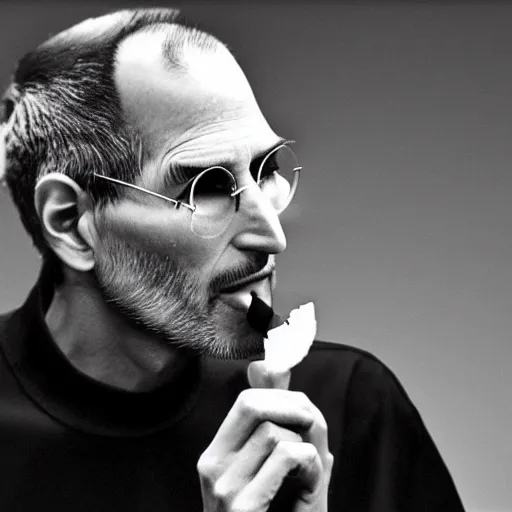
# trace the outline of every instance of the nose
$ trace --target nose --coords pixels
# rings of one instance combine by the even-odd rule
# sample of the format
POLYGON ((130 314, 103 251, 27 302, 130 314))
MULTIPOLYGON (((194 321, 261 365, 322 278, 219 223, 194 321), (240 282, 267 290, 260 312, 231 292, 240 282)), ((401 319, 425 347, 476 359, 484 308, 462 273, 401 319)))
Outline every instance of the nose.
POLYGON ((251 186, 242 193, 240 199, 240 208, 237 214, 237 232, 233 239, 233 244, 241 250, 248 250, 276 254, 284 251, 286 247, 286 238, 276 210, 269 199, 261 190, 258 186, 251 186))

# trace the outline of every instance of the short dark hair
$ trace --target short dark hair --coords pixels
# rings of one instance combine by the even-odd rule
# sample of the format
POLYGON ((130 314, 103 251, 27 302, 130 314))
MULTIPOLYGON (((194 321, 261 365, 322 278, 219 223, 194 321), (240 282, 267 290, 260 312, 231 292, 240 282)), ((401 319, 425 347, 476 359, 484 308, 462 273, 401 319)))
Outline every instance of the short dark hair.
POLYGON ((149 30, 170 24, 178 28, 168 40, 164 52, 167 61, 179 60, 180 53, 173 54, 168 41, 175 42, 177 32, 182 36, 188 34, 188 41, 206 47, 218 41, 212 36, 178 21, 179 11, 174 9, 138 9, 121 11, 85 21, 51 38, 23 57, 18 64, 13 80, 4 97, 0 114, 0 125, 5 122, 6 166, 5 179, 24 226, 33 239, 34 244, 44 256, 50 254, 34 207, 33 196, 36 183, 43 176, 51 172, 62 172, 91 194, 96 203, 100 205, 117 197, 116 189, 95 183, 93 173, 100 169, 102 174, 133 182, 140 173, 144 150, 142 142, 136 131, 124 120, 120 102, 114 81, 114 71, 116 51, 121 41, 140 30, 149 30))

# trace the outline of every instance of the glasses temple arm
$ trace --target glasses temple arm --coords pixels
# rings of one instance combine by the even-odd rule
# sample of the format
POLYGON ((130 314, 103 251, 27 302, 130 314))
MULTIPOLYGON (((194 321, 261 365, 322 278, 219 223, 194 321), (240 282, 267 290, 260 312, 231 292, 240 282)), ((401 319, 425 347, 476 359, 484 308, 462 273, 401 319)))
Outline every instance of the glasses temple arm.
POLYGON ((94 173, 94 176, 114 183, 134 189, 164 200, 170 202, 172 202, 177 209, 181 204, 192 211, 195 211, 195 207, 186 203, 182 202, 148 190, 133 184, 128 183, 117 179, 94 173))

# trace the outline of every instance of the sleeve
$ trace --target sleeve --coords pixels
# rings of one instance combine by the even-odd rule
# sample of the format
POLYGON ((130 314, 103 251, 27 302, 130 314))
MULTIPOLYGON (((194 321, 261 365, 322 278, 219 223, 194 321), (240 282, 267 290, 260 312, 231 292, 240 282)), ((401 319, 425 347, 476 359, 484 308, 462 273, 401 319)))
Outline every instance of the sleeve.
POLYGON ((339 452, 335 454, 336 460, 331 481, 332 504, 336 504, 329 512, 387 512, 464 512, 463 506, 452 478, 417 410, 392 372, 377 360, 362 357, 354 368, 346 395, 342 441, 339 452))

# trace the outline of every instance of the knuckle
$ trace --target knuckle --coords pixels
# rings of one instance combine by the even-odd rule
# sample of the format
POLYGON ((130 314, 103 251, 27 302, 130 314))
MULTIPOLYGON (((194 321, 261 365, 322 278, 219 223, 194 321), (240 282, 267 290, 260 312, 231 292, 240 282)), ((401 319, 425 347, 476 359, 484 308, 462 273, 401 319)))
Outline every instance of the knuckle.
POLYGON ((296 451, 291 443, 281 442, 276 446, 276 450, 280 452, 281 453, 283 458, 290 460, 292 460, 296 459, 297 455, 296 451))
POLYGON ((223 478, 219 478, 212 487, 212 494, 215 500, 221 502, 227 502, 233 494, 230 483, 227 479, 223 478))
POLYGON ((273 448, 280 442, 280 437, 278 429, 275 425, 268 421, 264 421, 258 426, 257 431, 258 436, 262 438, 265 444, 268 448, 273 448))
POLYGON ((282 457, 287 460, 290 466, 294 466, 298 464, 302 469, 313 468, 317 469, 321 471, 323 468, 320 456, 316 448, 312 443, 300 443, 300 450, 292 443, 280 443, 277 449, 281 450, 282 457))
POLYGON ((316 429, 317 427, 319 433, 324 436, 327 436, 328 430, 328 426, 326 421, 324 417, 320 412, 316 421, 316 429))
POLYGON ((288 437, 289 435, 289 441, 298 443, 302 443, 303 441, 303 439, 301 435, 293 431, 287 431, 289 432, 288 437))
POLYGON ((235 499, 232 504, 230 508, 231 512, 254 512, 255 508, 253 503, 248 503, 246 499, 235 499))
POLYGON ((309 408, 309 407, 311 404, 311 402, 307 395, 304 392, 300 391, 295 391, 294 393, 297 398, 298 401, 303 405, 309 408))
POLYGON ((331 475, 334 463, 334 457, 332 453, 328 453, 325 458, 324 468, 324 472, 327 478, 330 480, 331 475))
POLYGON ((281 427, 269 421, 264 421, 257 427, 257 436, 262 438, 262 442, 268 449, 272 450, 283 441, 292 442, 302 442, 302 437, 298 434, 286 428, 281 427))
POLYGON ((321 464, 320 456, 316 448, 313 444, 309 443, 304 443, 304 448, 305 458, 308 464, 314 464, 320 462, 321 464))
POLYGON ((298 406, 299 406, 313 416, 315 420, 319 414, 321 414, 317 408, 305 393, 301 391, 293 392, 296 398, 296 402, 298 406))
POLYGON ((200 475, 207 478, 213 476, 216 472, 217 467, 218 469, 218 464, 217 460, 212 457, 205 451, 200 457, 196 465, 197 470, 200 475))
POLYGON ((256 411, 255 402, 255 394, 253 389, 246 389, 241 392, 237 398, 236 403, 239 408, 242 415, 254 415, 256 411))
POLYGON ((323 472, 323 467, 322 463, 321 458, 315 446, 309 443, 304 443, 303 449, 300 458, 299 456, 300 463, 304 469, 314 470, 316 474, 316 472, 323 472))

